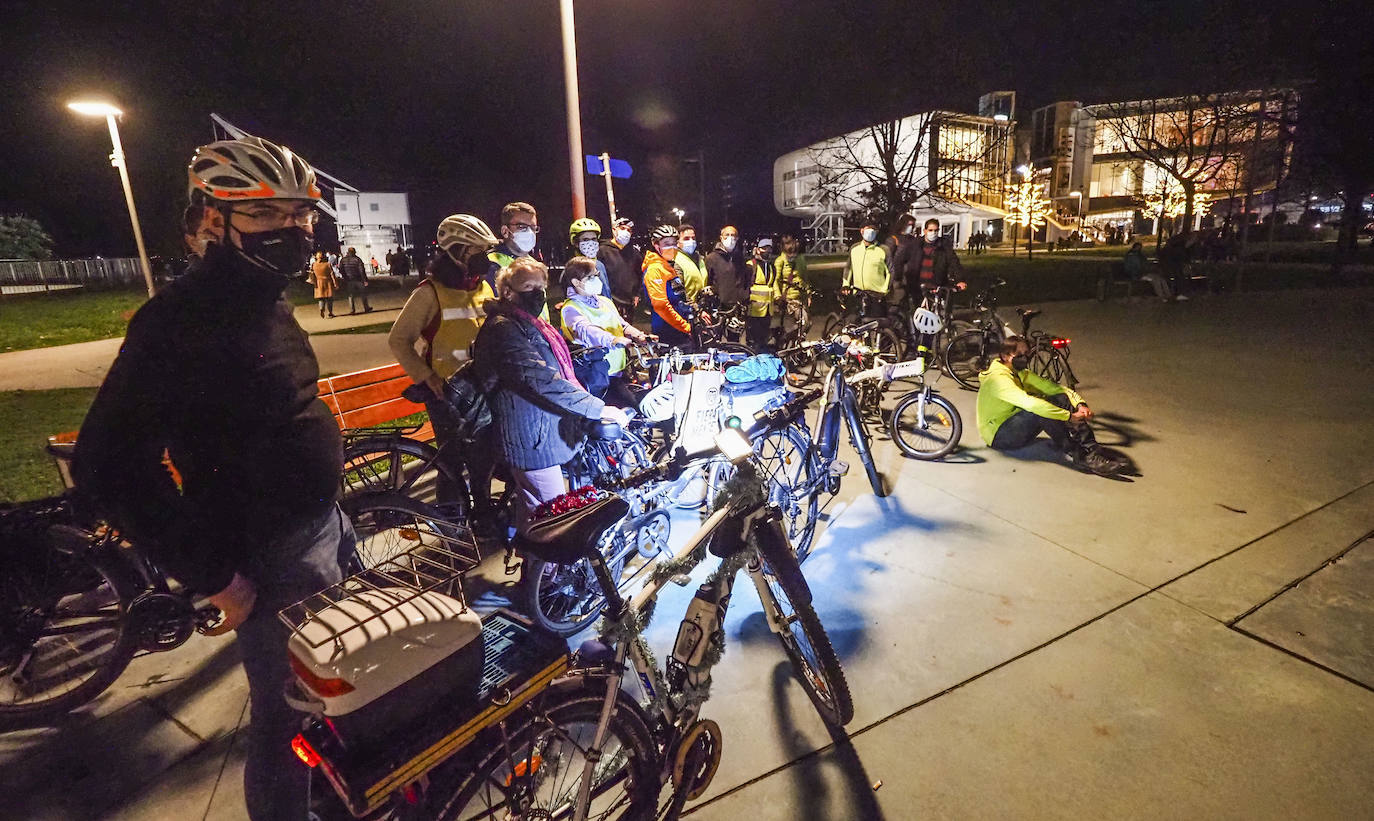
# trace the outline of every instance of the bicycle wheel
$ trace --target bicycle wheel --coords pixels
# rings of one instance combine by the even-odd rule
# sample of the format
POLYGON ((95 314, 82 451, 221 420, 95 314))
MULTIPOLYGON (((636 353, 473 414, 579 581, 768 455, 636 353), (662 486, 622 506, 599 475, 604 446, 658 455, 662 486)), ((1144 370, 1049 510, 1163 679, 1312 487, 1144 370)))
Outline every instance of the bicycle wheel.
POLYGON ((979 375, 991 362, 991 353, 987 347, 987 341, 983 332, 975 330, 965 332, 954 337, 946 348, 944 356, 944 364, 947 372, 963 388, 976 391, 979 386, 979 375))
POLYGON ((796 559, 789 547, 777 521, 765 521, 757 525, 762 577, 766 584, 767 596, 760 590, 764 606, 771 609, 775 621, 784 626, 778 637, 794 669, 795 676, 812 701, 822 719, 832 726, 840 727, 853 719, 853 701, 841 665, 825 630, 811 603, 811 595, 796 559))
POLYGON ((472 542, 470 532, 465 525, 450 519, 437 508, 399 493, 387 492, 378 493, 372 492, 345 499, 339 504, 353 524, 356 546, 348 571, 357 572, 376 566, 408 551, 427 545, 437 545, 453 551, 455 541, 472 542))
POLYGON ((800 563, 804 560, 813 541, 819 510, 819 484, 815 478, 816 466, 811 454, 811 440, 804 427, 795 423, 784 428, 772 430, 754 441, 755 460, 760 477, 767 485, 769 502, 779 510, 782 516, 785 530, 800 563))
POLYGON ((949 400, 933 392, 926 394, 924 390, 915 390, 900 398, 894 409, 889 424, 891 436, 905 455, 922 460, 938 460, 949 454, 958 446, 962 433, 962 420, 957 410, 949 400))
POLYGON ((1062 369, 1059 359, 1052 349, 1048 350, 1041 348, 1034 352, 1031 359, 1030 368, 1036 374, 1056 383, 1060 383, 1062 378, 1062 369))
POLYGON ((379 436, 356 439, 346 445, 344 453, 343 496, 385 491, 401 494, 423 502, 441 502, 451 518, 467 517, 470 507, 469 488, 465 470, 457 460, 446 459, 439 449, 430 444, 398 436, 379 436))
MULTIPOLYGON (((566 638, 579 633, 593 622, 605 606, 605 594, 596 578, 590 561, 585 559, 572 564, 554 564, 532 557, 525 557, 523 571, 525 612, 544 630, 566 638)), ((611 578, 619 580, 623 568, 624 536, 618 528, 603 535, 600 546, 601 556, 606 557, 611 578)))
MULTIPOLYGON (((435 774, 422 817, 451 821, 512 818, 570 818, 580 790, 589 746, 594 738, 604 703, 604 688, 551 688, 536 700, 545 702, 541 708, 523 710, 488 732, 468 749, 475 751, 435 774)), ((636 821, 653 817, 659 789, 659 754, 640 709, 622 692, 610 717, 607 736, 594 769, 588 819, 636 821)))
POLYGON ((871 447, 866 429, 857 409, 850 404, 843 408, 850 433, 852 445, 864 466, 867 477, 874 494, 879 497, 885 497, 887 493, 882 477, 876 468, 873 458, 871 447))
POLYGON ((139 647, 136 632, 127 619, 129 604, 141 589, 136 575, 118 555, 91 548, 92 535, 73 527, 53 526, 43 534, 38 555, 24 557, 19 566, 0 574, 0 732, 37 725, 60 717, 97 697, 119 677, 139 647))

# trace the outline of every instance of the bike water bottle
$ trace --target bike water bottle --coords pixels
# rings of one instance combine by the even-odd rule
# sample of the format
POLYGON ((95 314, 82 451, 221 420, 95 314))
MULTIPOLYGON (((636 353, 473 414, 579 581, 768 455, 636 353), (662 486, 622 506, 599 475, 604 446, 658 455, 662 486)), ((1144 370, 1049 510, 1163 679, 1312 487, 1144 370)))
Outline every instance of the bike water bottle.
POLYGON ((674 644, 673 656, 676 661, 688 668, 695 668, 700 666, 709 647, 711 638, 719 628, 716 600, 716 591, 713 585, 702 583, 688 607, 680 626, 679 632, 674 644))

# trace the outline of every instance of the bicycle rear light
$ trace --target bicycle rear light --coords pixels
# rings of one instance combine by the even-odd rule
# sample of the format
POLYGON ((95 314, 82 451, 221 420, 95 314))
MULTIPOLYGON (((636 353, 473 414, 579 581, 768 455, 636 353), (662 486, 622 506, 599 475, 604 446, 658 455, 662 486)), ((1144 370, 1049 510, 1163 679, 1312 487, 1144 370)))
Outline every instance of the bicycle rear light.
POLYGON ((314 768, 320 764, 321 758, 317 752, 310 745, 303 735, 297 734, 294 738, 291 743, 292 748, 298 758, 309 767, 314 768))
POLYGON ((1056 348, 1062 348, 1067 346, 1071 343, 1071 339, 1065 338, 1053 338, 1051 341, 1052 346, 1056 348))

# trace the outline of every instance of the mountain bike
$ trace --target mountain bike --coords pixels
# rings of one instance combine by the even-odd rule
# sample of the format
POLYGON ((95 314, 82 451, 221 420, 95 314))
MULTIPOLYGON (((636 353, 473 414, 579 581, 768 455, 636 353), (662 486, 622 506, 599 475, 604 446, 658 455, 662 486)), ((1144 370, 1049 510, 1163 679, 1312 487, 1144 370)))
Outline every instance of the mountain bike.
MULTIPOLYGON (((979 374, 998 358, 1002 343, 1015 332, 996 312, 997 301, 996 290, 1006 282, 998 279, 974 302, 979 315, 975 322, 976 328, 955 336, 946 348, 944 359, 947 372, 964 388, 977 391, 979 383, 979 374)), ((1079 382, 1068 361, 1070 340, 1030 328, 1032 320, 1043 311, 1017 308, 1021 323, 1021 335, 1026 339, 1032 355, 1031 371, 1057 382, 1063 382, 1072 388, 1079 382)))
MULTIPOLYGON (((570 655, 505 613, 490 614, 476 627, 464 600, 434 592, 461 573, 439 548, 420 551, 370 577, 354 578, 282 611, 298 682, 292 701, 316 714, 292 744, 299 758, 322 773, 354 816, 399 818, 494 819, 677 818, 686 802, 703 794, 717 771, 723 739, 719 726, 699 716, 709 692, 711 670, 725 652, 722 625, 741 569, 753 580, 771 630, 777 635, 805 691, 827 723, 840 727, 854 715, 848 686, 787 540, 749 462, 752 446, 738 431, 726 430, 716 440, 739 471, 698 533, 659 565, 640 591, 628 601, 616 590, 601 554, 588 546, 625 515, 629 504, 612 494, 531 525, 521 548, 551 562, 590 561, 609 598, 600 636, 570 655), (658 593, 669 580, 703 562, 708 552, 721 561, 690 603, 671 651, 660 666, 641 634, 651 620, 658 593), (456 649, 439 665, 401 653, 419 635, 438 637, 456 649), (630 666, 639 698, 623 688, 630 666), (385 663, 361 666, 353 658, 366 657, 385 663), (671 784, 668 800, 660 813, 660 795, 671 784), (388 630, 366 630, 374 622, 390 625, 388 630), (391 697, 402 691, 415 696, 402 701, 391 697)), ((663 480, 705 454, 680 453, 623 481, 624 486, 663 480)), ((759 418, 755 429, 785 426, 815 393, 759 418)))

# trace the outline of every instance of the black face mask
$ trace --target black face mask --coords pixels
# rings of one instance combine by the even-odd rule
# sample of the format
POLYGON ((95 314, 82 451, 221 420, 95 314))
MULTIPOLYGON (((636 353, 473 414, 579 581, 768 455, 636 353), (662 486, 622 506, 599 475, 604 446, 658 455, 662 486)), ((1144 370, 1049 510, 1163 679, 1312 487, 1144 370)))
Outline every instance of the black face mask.
POLYGON ((1017 372, 1027 369, 1029 366, 1029 355, 1017 355, 1012 357, 1011 362, 1011 367, 1017 372))
POLYGON ((296 226, 269 231, 248 233, 238 232, 241 246, 237 250, 252 263, 275 273, 291 276, 302 270, 313 249, 313 236, 304 229, 296 226))
POLYGON ((517 293, 515 295, 517 304, 528 313, 536 317, 540 315, 546 304, 547 297, 545 288, 539 288, 517 293))

